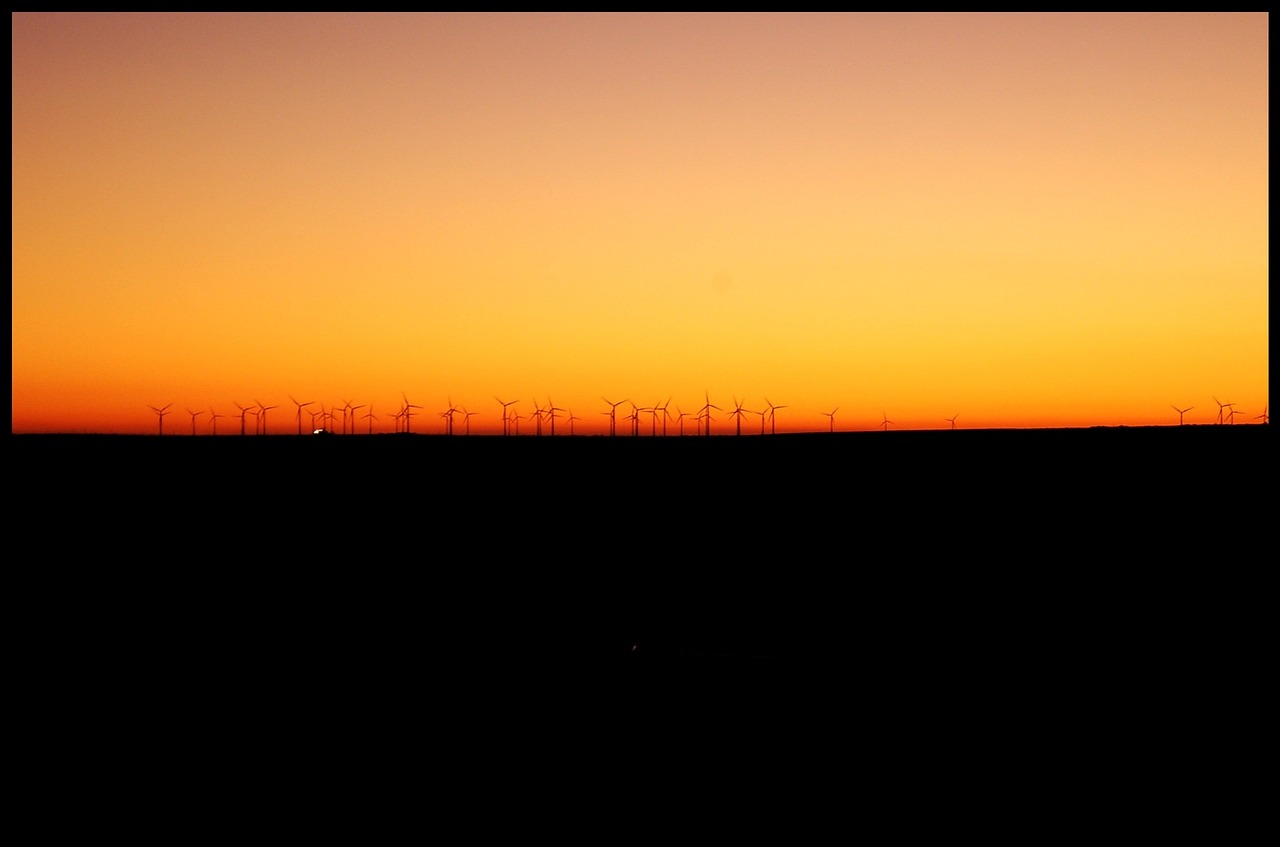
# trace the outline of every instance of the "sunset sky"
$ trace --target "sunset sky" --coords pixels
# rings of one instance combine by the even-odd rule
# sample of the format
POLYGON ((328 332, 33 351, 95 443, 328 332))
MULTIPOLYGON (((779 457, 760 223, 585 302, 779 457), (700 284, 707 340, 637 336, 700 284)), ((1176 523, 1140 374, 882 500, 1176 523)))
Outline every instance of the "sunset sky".
POLYGON ((267 405, 269 432, 295 433, 297 409, 357 405, 358 431, 388 432, 404 399, 418 406, 413 432, 443 432, 448 405, 468 411, 471 433, 500 431, 504 399, 532 433, 534 407, 558 406, 557 434, 607 432, 609 400, 668 406, 672 434, 711 399, 715 432, 730 432, 735 401, 751 412, 742 429, 757 434, 770 401, 778 432, 897 428, 1016 427, 1163 424, 1215 422, 1219 401, 1234 404, 1238 422, 1255 422, 1269 402, 1269 21, 1267 13, 745 14, 85 14, 12 13, 12 432, 155 433, 165 405, 164 433, 189 434, 239 434, 240 406, 267 405))

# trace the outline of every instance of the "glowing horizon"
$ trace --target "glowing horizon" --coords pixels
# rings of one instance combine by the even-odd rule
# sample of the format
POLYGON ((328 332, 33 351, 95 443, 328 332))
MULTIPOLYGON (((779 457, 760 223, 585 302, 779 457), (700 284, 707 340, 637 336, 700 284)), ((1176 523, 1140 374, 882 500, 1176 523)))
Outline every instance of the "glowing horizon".
POLYGON ((1236 409, 1235 423, 1258 423, 1269 402, 1269 16, 1265 13, 426 14, 13 13, 12 432, 154 433, 165 405, 164 434, 208 434, 239 435, 241 406, 266 403, 271 434, 296 432, 295 401, 373 408, 373 432, 390 432, 403 397, 420 406, 411 431, 444 433, 448 404, 467 410, 472 434, 501 433, 501 397, 524 416, 555 401, 576 435, 608 432, 608 400, 668 405, 670 435, 711 397, 714 433, 732 432, 735 400, 750 410, 742 434, 759 434, 766 402, 777 404, 776 432, 828 431, 862 430, 962 428, 1178 425, 1217 423, 1220 401, 1236 409))

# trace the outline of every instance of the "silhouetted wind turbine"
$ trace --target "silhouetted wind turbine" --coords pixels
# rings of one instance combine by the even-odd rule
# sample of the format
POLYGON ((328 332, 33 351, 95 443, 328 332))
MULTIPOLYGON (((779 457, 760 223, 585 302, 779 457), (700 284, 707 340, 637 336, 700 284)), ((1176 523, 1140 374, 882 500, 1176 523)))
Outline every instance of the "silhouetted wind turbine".
POLYGON ((1195 407, 1188 407, 1185 409, 1181 409, 1171 404, 1171 406, 1175 411, 1179 413, 1179 425, 1182 426, 1183 424, 1183 417, 1185 412, 1189 411, 1195 407))
POLYGON ((538 404, 536 400, 534 400, 535 411, 529 416, 535 420, 535 435, 540 436, 542 435, 542 422, 544 411, 538 404))
POLYGON ((633 411, 625 418, 631 422, 631 433, 634 438, 639 435, 639 421, 641 409, 633 401, 627 401, 631 406, 633 411))
POLYGON ((237 402, 233 404, 240 408, 240 434, 245 436, 245 415, 250 412, 250 407, 244 407, 237 402))
POLYGON ((764 410, 756 411, 754 413, 758 414, 761 418, 761 434, 762 436, 766 434, 766 418, 768 414, 768 409, 764 410))
POLYGON ((574 421, 579 420, 579 418, 570 411, 567 419, 570 425, 570 434, 572 437, 575 433, 574 428, 574 421))
POLYGON ((149 406, 158 416, 158 435, 163 435, 163 417, 168 414, 167 410, 173 403, 169 403, 162 407, 158 408, 153 406, 149 406))
POLYGON ((441 417, 445 419, 446 423, 446 435, 453 435, 453 416, 460 410, 452 404, 451 397, 448 400, 448 406, 446 410, 440 413, 441 417))
POLYGON ((1224 409, 1229 408, 1235 404, 1229 403, 1224 404, 1215 397, 1213 398, 1219 409, 1219 414, 1217 423, 1220 425, 1224 423, 1224 409))
POLYGON ((356 413, 360 408, 364 408, 366 404, 350 405, 349 403, 350 415, 350 434, 354 435, 356 430, 357 418, 356 413))
POLYGON ((260 401, 254 400, 258 405, 261 434, 266 435, 267 433, 266 412, 270 409, 278 407, 274 405, 268 406, 263 405, 260 401))
POLYGON ((469 435, 470 433, 469 418, 474 415, 479 413, 468 411, 465 406, 461 407, 461 411, 464 416, 464 434, 469 435))
POLYGON ((838 410, 838 406, 830 412, 824 412, 820 414, 828 416, 830 420, 830 427, 829 431, 834 433, 834 415, 838 410))
POLYGON ((555 429, 556 411, 567 411, 564 409, 559 407, 555 407, 550 397, 548 399, 549 406, 546 410, 550 423, 550 435, 555 436, 555 429))
POLYGON ((368 433, 366 434, 372 435, 372 428, 373 420, 378 419, 373 413, 373 403, 369 403, 369 410, 364 417, 369 421, 368 426, 368 433))
POLYGON ((289 395, 292 402, 294 402, 297 407, 296 415, 297 427, 297 433, 300 437, 302 433, 301 420, 302 409, 307 406, 311 405, 316 401, 308 401, 304 403, 301 403, 289 395))
POLYGON ((704 392, 706 402, 698 414, 699 419, 704 420, 704 435, 710 436, 710 425, 713 418, 710 411, 711 409, 722 410, 721 408, 710 403, 709 398, 709 392, 704 392))
POLYGON ((402 392, 402 396, 404 400, 405 406, 402 412, 405 419, 405 434, 410 433, 411 418, 412 414, 411 409, 420 409, 422 406, 409 403, 406 396, 402 392))
POLYGON ((951 428, 953 431, 956 427, 956 420, 958 417, 958 413, 952 417, 945 419, 951 423, 951 428))
POLYGON ((621 401, 614 402, 602 397, 605 403, 611 407, 608 413, 610 421, 610 436, 616 435, 616 407, 630 400, 625 399, 621 401))
POLYGON ((645 409, 651 414, 651 436, 656 436, 656 424, 658 419, 659 413, 663 408, 655 402, 654 406, 645 409))
POLYGON ((640 435, 640 417, 650 410, 648 406, 637 406, 634 402, 631 405, 631 413, 630 417, 631 423, 631 435, 640 435))
POLYGON ((1262 413, 1254 418, 1254 420, 1261 420, 1262 424, 1267 424, 1269 419, 1268 418, 1268 407, 1264 404, 1264 409, 1262 413))
POLYGON ((786 405, 776 405, 771 403, 766 396, 766 404, 768 408, 770 423, 770 434, 776 434, 776 410, 786 408, 786 405))
POLYGON ((670 419, 668 408, 671 397, 660 406, 654 408, 661 413, 663 422, 663 436, 667 436, 667 423, 670 419))
POLYGON ((348 420, 351 409, 351 401, 345 399, 340 407, 342 416, 341 423, 341 434, 346 435, 348 430, 348 420))
POLYGON ((884 414, 882 424, 882 428, 887 432, 888 424, 894 423, 887 418, 887 414, 884 414))
POLYGON ((684 431, 683 418, 690 415, 690 413, 684 413, 678 405, 677 410, 677 420, 679 428, 679 432, 681 436, 684 436, 684 431))
POLYGON ((217 432, 216 420, 223 416, 215 412, 211 406, 210 412, 211 420, 211 424, 212 434, 216 436, 217 432))
POLYGON ((499 398, 495 396, 494 399, 502 405, 503 413, 502 419, 503 427, 503 435, 508 435, 510 431, 510 427, 507 408, 510 406, 520 401, 516 400, 510 401, 503 401, 499 398))
POLYGON ((736 435, 741 436, 741 422, 743 414, 747 413, 750 410, 745 410, 740 402, 734 397, 735 408, 729 415, 736 418, 736 435))
POLYGON ((192 421, 192 436, 196 436, 196 417, 204 413, 202 411, 193 412, 188 409, 188 413, 191 415, 192 421))

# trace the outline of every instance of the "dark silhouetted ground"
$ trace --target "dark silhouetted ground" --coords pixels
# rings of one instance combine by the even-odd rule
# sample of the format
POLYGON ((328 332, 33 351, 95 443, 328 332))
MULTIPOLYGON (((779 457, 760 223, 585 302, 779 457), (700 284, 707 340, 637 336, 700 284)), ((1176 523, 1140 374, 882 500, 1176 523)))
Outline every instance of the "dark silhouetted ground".
POLYGON ((837 668, 857 680, 948 680, 955 687, 1030 673, 1031 687, 1087 672, 1113 676, 1118 684, 1212 662, 1202 651, 1255 636, 1248 620, 1231 614, 1237 592, 1250 592, 1250 569, 1266 522, 1257 500, 1271 450, 1265 425, 1047 430, 902 431, 736 437, 468 436, 10 436, 12 548, 38 575, 47 629, 33 638, 61 639, 94 666, 185 669, 315 680, 333 672, 430 674, 433 667, 684 663, 688 665, 837 668))

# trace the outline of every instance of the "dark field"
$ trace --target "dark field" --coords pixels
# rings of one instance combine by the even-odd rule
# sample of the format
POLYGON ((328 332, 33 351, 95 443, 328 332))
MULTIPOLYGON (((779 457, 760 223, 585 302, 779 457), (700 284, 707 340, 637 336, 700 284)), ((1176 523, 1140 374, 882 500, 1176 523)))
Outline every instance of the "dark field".
POLYGON ((160 652, 157 661, 236 656, 257 668, 382 667, 414 662, 565 662, 838 663, 892 675, 906 658, 941 672, 976 662, 991 671, 1027 662, 1071 662, 1105 652, 1109 666, 1134 651, 1152 668, 1248 625, 1230 612, 1270 544, 1262 504, 1270 501, 1268 427, 1240 425, 1050 430, 897 431, 736 437, 470 436, 11 436, 10 465, 16 504, 14 543, 56 590, 53 613, 86 623, 89 641, 160 652))
MULTIPOLYGON (((871 802, 895 822, 1011 826, 1054 821, 1095 831, 1111 807, 1179 824, 1210 797, 1256 806, 1261 782, 1236 776, 1235 753, 1252 750, 1270 668, 1271 446, 1265 426, 1109 430, 905 432, 697 438, 361 436, 303 437, 14 437, 10 439, 12 653, 20 699, 48 728, 47 762, 96 787, 142 765, 177 809, 193 795, 186 780, 160 785, 169 774, 227 773, 274 804, 283 780, 324 798, 370 783, 397 800, 417 784, 400 776, 407 765, 535 785, 571 746, 594 774, 654 767, 660 785, 691 783, 718 767, 778 786, 792 773, 763 774, 770 752, 794 762, 831 793, 850 769, 869 783, 871 802), (830 778, 814 758, 828 757, 838 773, 830 778)), ((1201 828, 1220 835, 1221 815, 1205 815, 1201 828)))

